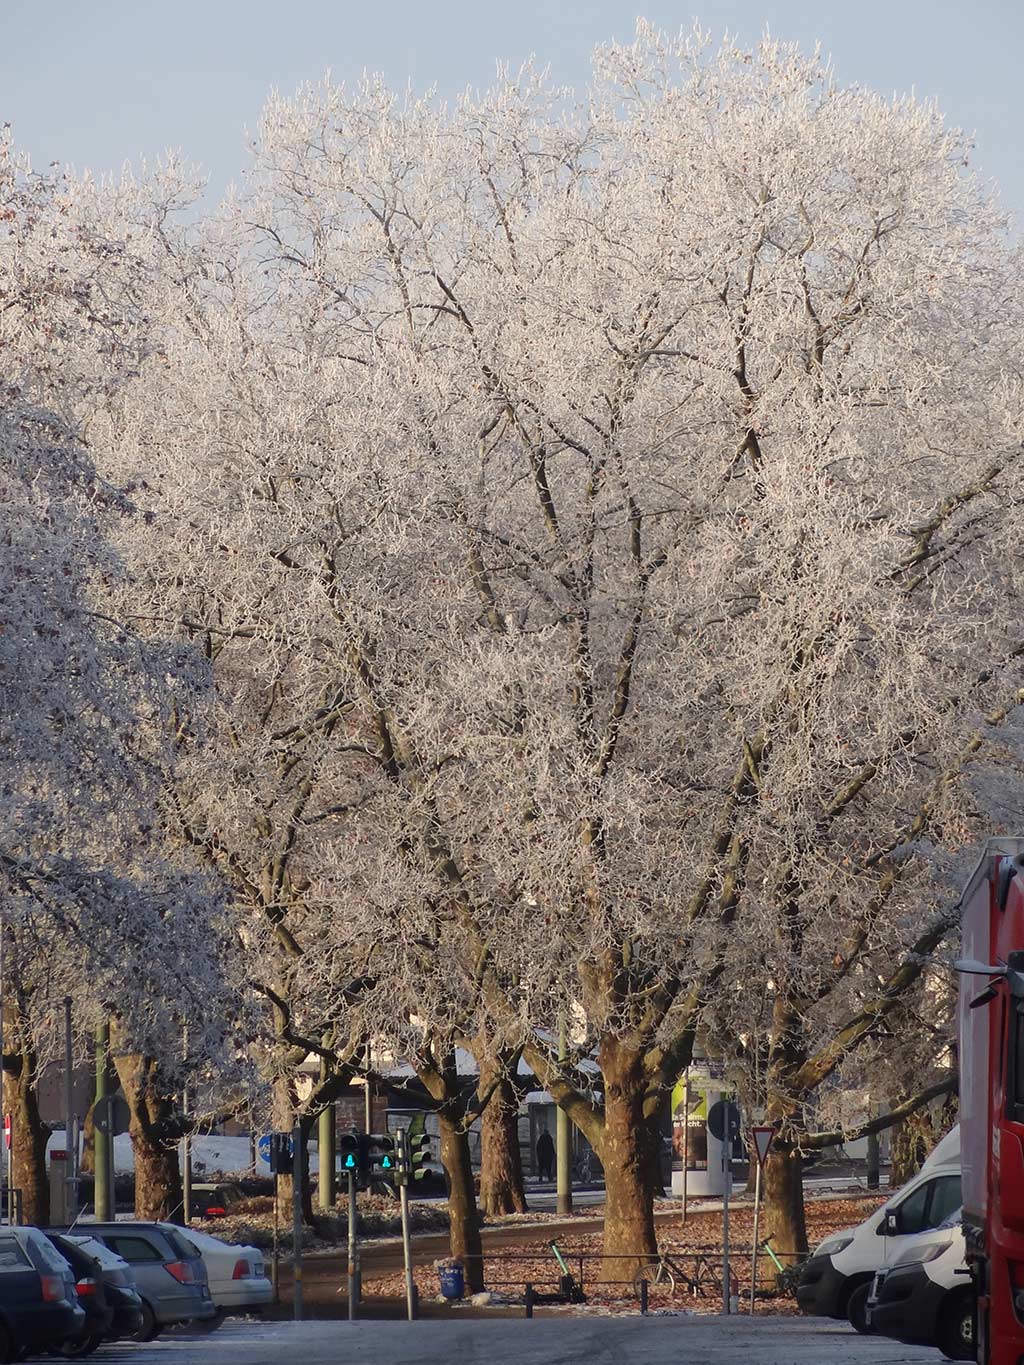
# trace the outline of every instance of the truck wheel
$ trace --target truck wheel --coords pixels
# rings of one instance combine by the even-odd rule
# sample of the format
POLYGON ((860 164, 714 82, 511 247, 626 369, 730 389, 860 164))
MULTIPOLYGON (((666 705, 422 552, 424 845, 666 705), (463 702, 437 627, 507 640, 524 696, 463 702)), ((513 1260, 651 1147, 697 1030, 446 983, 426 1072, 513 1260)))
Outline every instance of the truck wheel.
POLYGON ((976 1357, 976 1300, 972 1290, 962 1290, 949 1297, 940 1314, 936 1342, 940 1350, 950 1359, 961 1361, 974 1361, 976 1357))
POLYGON ((855 1287, 852 1291, 847 1302, 847 1317, 850 1324, 861 1334, 874 1334, 875 1330, 868 1322, 866 1311, 871 1286, 871 1282, 867 1281, 855 1287))

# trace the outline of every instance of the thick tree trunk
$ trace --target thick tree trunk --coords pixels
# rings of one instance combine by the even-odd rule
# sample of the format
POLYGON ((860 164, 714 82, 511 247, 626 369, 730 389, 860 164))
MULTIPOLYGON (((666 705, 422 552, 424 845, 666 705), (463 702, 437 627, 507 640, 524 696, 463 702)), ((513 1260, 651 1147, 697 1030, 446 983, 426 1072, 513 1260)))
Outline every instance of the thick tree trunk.
POLYGON ((605 1112, 599 1154, 604 1169, 606 1193, 604 1232, 604 1255, 623 1259, 603 1261, 602 1276, 608 1280, 631 1280, 643 1258, 658 1254, 653 1211, 653 1152, 657 1139, 657 1116, 644 1113, 648 1085, 641 1052, 608 1038, 602 1044, 599 1059, 604 1080, 605 1112))
POLYGON ((180 1125, 173 1100, 162 1089, 156 1060, 139 1054, 128 1054, 115 1057, 117 1074, 131 1113, 129 1128, 133 1151, 135 1175, 135 1217, 141 1220, 183 1221, 183 1196, 177 1146, 180 1135, 180 1125))
POLYGON ((779 1136, 774 1141, 764 1169, 762 1192, 763 1201, 762 1222, 762 1237, 771 1237, 773 1248, 787 1266, 794 1263, 795 1258, 806 1254, 808 1246, 802 1179, 802 1158, 792 1141, 779 1136))
POLYGON ((504 1060, 478 1054, 480 1077, 478 1093, 481 1100, 486 1100, 481 1122, 480 1208, 486 1214, 495 1215, 527 1212, 518 1130, 519 1103, 514 1087, 508 1078, 504 1060))
POLYGON ((464 1130, 461 1116, 445 1114, 442 1110, 439 1115, 441 1158, 450 1183, 448 1204, 450 1221, 450 1254, 462 1260, 468 1290, 473 1293, 483 1289, 482 1245, 474 1187, 468 1135, 464 1130))
POLYGON ((95 1169, 95 1143, 94 1102, 90 1102, 82 1128, 82 1150, 79 1168, 81 1174, 93 1174, 95 1169))
POLYGON ((46 1165, 46 1149, 49 1133, 40 1116, 36 1091, 37 1059, 32 1051, 23 1051, 14 1064, 14 1069, 4 1073, 5 1112, 11 1114, 12 1126, 11 1156, 14 1185, 21 1193, 23 1223, 47 1227, 50 1217, 50 1204, 46 1165))
POLYGON ((135 1175, 135 1217, 144 1220, 183 1222, 183 1191, 176 1143, 163 1141, 157 1135, 156 1129, 148 1123, 138 1123, 133 1119, 130 1129, 133 1151, 135 1175))
POLYGON ((772 1238, 773 1248, 788 1266, 793 1258, 807 1254, 808 1245, 799 1142, 804 1131, 801 1098, 793 1079, 806 1059, 801 1008, 787 993, 779 992, 773 1004, 773 1036, 767 1076, 767 1120, 777 1130, 763 1175, 763 1236, 772 1238))

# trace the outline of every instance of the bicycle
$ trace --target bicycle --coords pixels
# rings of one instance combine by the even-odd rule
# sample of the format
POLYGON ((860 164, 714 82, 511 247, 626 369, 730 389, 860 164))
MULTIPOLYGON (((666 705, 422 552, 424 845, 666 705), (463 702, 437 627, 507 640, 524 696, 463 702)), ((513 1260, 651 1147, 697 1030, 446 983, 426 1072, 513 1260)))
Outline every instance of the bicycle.
POLYGON ((760 1251, 768 1255, 776 1271, 775 1286, 775 1292, 785 1297, 795 1297, 803 1265, 798 1260, 789 1266, 785 1266, 770 1244, 773 1237, 769 1236, 760 1246, 760 1251))
MULTIPOLYGON (((684 1287, 691 1296, 703 1298, 708 1295, 721 1297, 723 1288, 721 1274, 707 1253, 702 1251, 694 1253, 684 1253, 692 1258, 694 1268, 690 1271, 676 1255, 662 1252, 655 1258, 640 1266, 634 1277, 634 1289, 639 1296, 642 1282, 646 1282, 649 1288, 657 1288, 666 1292, 669 1298, 673 1297, 677 1284, 684 1287)), ((735 1277, 731 1275, 734 1285, 735 1290, 735 1277)))
POLYGON ((581 1184, 591 1183, 594 1177, 593 1156, 592 1152, 587 1150, 576 1157, 572 1164, 571 1173, 573 1182, 581 1184))

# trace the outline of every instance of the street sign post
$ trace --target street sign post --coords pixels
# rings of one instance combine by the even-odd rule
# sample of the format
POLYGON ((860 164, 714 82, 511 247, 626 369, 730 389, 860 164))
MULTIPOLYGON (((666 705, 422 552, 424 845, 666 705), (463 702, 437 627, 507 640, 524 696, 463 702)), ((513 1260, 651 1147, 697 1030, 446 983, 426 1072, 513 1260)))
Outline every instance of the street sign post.
POLYGON ((721 1144, 724 1183, 723 1200, 723 1275, 722 1279, 723 1313, 729 1315, 732 1307, 729 1236, 729 1202, 732 1176, 731 1165, 732 1145, 741 1128, 741 1117, 739 1107, 730 1100, 720 1100, 714 1104, 708 1112, 707 1125, 709 1131, 721 1144))
POLYGON ((769 1125, 759 1125, 751 1127, 751 1136, 753 1148, 757 1161, 757 1167, 755 1179, 755 1195, 753 1229, 752 1265, 750 1300, 750 1311, 753 1316, 757 1281, 757 1269, 759 1256, 758 1237, 762 1181, 762 1173, 776 1129, 769 1125))
POLYGON ((403 1256, 408 1320, 413 1321, 416 1315, 416 1292, 413 1274, 410 1235, 408 1188, 412 1165, 408 1129, 400 1128, 397 1133, 396 1151, 397 1155, 397 1176, 399 1187, 403 1249, 403 1256))

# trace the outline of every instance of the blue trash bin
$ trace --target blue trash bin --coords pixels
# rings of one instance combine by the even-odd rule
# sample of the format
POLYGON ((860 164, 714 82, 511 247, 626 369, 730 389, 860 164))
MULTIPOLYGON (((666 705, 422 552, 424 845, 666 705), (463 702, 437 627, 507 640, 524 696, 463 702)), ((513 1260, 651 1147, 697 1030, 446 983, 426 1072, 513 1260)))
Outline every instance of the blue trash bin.
POLYGON ((456 1265, 439 1269, 440 1292, 443 1297, 454 1300, 463 1298, 465 1289, 464 1269, 460 1263, 456 1265))

